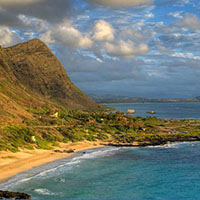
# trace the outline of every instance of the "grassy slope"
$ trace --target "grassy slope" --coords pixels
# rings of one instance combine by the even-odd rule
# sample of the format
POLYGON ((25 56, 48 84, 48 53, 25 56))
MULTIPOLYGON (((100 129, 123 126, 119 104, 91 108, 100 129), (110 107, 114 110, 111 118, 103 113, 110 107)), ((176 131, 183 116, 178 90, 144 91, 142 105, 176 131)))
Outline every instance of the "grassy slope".
POLYGON ((112 113, 108 114, 104 112, 63 111, 59 112, 58 117, 54 117, 50 115, 51 111, 47 108, 40 110, 30 110, 37 116, 37 120, 26 120, 23 124, 8 126, 4 126, 0 127, 1 132, 0 145, 0 149, 3 150, 8 149, 12 151, 18 151, 18 148, 38 148, 49 149, 59 144, 56 142, 66 142, 70 141, 74 142, 86 140, 91 141, 101 140, 102 141, 114 145, 135 145, 137 141, 140 146, 150 145, 166 144, 167 142, 182 141, 193 141, 200 140, 200 121, 194 120, 170 120, 158 119, 154 117, 145 118, 125 116, 123 113, 112 113), (33 135, 34 137, 37 140, 33 140, 33 135))

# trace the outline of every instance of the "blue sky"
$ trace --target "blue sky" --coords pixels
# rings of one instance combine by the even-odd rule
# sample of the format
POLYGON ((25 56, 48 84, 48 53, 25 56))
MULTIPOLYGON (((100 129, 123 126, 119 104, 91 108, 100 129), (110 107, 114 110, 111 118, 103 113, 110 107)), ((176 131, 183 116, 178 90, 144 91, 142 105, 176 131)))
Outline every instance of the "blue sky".
POLYGON ((0 44, 5 47, 37 37, 45 42, 61 61, 72 81, 80 88, 88 94, 105 94, 122 95, 136 97, 161 98, 173 97, 177 98, 199 96, 200 86, 200 4, 199 0, 88 0, 16 0, 0 0, 0 44))

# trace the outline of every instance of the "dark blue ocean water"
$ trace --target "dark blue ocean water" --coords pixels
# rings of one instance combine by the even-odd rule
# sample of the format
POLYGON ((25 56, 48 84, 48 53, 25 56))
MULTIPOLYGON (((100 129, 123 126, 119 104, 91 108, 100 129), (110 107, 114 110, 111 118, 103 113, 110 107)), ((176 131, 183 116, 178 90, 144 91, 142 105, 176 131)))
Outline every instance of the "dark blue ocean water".
MULTIPOLYGON (((110 147, 88 150, 84 153, 80 152, 70 158, 54 162, 48 164, 18 175, 2 185, 0 185, 0 189, 6 189, 16 191, 26 192, 32 195, 33 199, 37 200, 42 199, 60 199, 83 200, 88 200, 92 199, 97 200, 154 200, 196 200, 200 199, 200 142, 195 142, 189 143, 178 143, 168 144, 164 146, 150 147, 141 148, 131 147, 124 148, 110 147)), ((147 111, 155 110, 158 117, 171 118, 190 118, 199 119, 200 108, 200 104, 196 103, 188 103, 186 104, 165 104, 159 105, 153 104, 143 105, 145 104, 117 105, 115 103, 115 107, 122 111, 129 109, 135 109, 137 114, 145 115, 147 111)))
POLYGON ((185 102, 181 103, 147 103, 141 104, 143 103, 131 104, 107 104, 108 107, 113 107, 122 112, 127 112, 129 108, 130 109, 133 109, 137 112, 133 115, 136 116, 140 116, 144 117, 149 116, 155 116, 159 118, 163 118, 180 119, 200 119, 200 104, 199 102, 183 103, 185 102), (156 114, 155 115, 149 114, 147 113, 155 110, 156 114))

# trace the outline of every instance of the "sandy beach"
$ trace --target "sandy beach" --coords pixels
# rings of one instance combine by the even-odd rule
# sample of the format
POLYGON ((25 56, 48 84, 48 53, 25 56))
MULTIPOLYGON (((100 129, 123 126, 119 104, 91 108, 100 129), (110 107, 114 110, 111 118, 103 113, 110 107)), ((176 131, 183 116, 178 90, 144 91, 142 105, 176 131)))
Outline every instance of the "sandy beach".
POLYGON ((54 150, 64 151, 65 150, 69 150, 73 149, 75 153, 76 152, 92 148, 102 147, 106 145, 101 142, 96 142, 82 141, 84 142, 70 143, 65 144, 60 142, 60 146, 52 150, 40 150, 36 149, 34 150, 30 150, 22 149, 20 152, 14 153, 6 151, 0 151, 0 182, 3 182, 15 175, 21 172, 23 172, 47 163, 57 160, 66 158, 72 155, 74 153, 65 153, 55 152, 54 150))

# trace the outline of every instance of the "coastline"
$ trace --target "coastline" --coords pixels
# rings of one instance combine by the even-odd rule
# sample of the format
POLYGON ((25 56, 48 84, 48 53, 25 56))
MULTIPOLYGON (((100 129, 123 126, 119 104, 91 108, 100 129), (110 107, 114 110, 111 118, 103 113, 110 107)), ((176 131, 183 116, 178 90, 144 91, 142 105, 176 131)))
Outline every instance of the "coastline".
POLYGON ((6 151, 0 151, 0 183, 6 182, 7 180, 21 172, 27 171, 35 167, 38 167, 45 164, 72 156, 76 152, 88 149, 103 147, 107 145, 105 142, 105 144, 100 141, 95 142, 83 141, 84 142, 71 143, 71 142, 66 144, 61 142, 59 147, 56 147, 52 150, 39 150, 41 149, 30 150, 22 149, 20 152, 14 153, 6 151), (62 152, 66 150, 72 150, 75 152, 68 153, 62 152), (55 152, 55 150, 57 150, 60 152, 55 152))
POLYGON ((171 140, 168 139, 164 141, 155 140, 155 141, 136 142, 128 143, 121 143, 109 142, 97 141, 95 142, 85 141, 73 143, 72 142, 66 143, 60 143, 59 146, 51 150, 47 150, 37 149, 33 150, 21 149, 21 151, 16 153, 5 151, 0 151, 0 184, 5 182, 14 176, 18 174, 51 162, 67 158, 80 151, 108 146, 123 147, 139 147, 139 148, 148 146, 152 146, 165 145, 170 143, 179 142, 196 142, 200 141, 200 138, 190 137, 192 138, 171 140), (67 153, 65 151, 69 151, 73 150, 73 152, 67 153))

